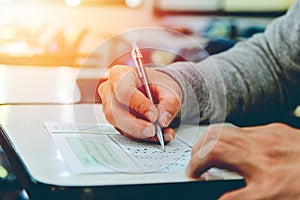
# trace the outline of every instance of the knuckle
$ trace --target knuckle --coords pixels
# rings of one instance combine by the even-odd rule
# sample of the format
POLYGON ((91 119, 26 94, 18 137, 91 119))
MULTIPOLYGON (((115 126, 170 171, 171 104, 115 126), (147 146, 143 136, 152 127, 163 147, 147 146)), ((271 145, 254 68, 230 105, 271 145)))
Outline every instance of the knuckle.
POLYGON ((220 137, 225 135, 223 133, 222 135, 224 127, 221 125, 213 124, 215 125, 210 125, 206 131, 207 138, 210 140, 222 139, 222 137, 220 137))
POLYGON ((217 142, 211 150, 210 155, 212 158, 216 158, 223 154, 225 151, 225 150, 224 146, 222 142, 217 142))
POLYGON ((133 81, 133 78, 130 76, 132 75, 131 73, 127 73, 122 75, 120 74, 119 76, 121 77, 117 77, 113 80, 111 80, 112 88, 114 94, 117 100, 122 103, 126 104, 130 103, 128 101, 133 94, 135 90, 137 90, 136 86, 135 85, 132 81, 133 81))
POLYGON ((149 110, 149 108, 148 110, 149 106, 147 102, 146 101, 140 102, 142 101, 137 101, 133 103, 132 104, 132 108, 136 111, 142 114, 146 114, 144 113, 149 110))
POLYGON ((127 66, 119 65, 114 65, 109 71, 109 78, 115 75, 115 74, 119 74, 120 72, 120 71, 124 70, 122 69, 126 67, 127 66))
POLYGON ((114 82, 114 81, 117 82, 120 78, 121 76, 122 78, 123 74, 125 74, 131 71, 133 71, 133 67, 131 67, 124 65, 114 65, 109 71, 108 79, 114 82))
POLYGON ((115 90, 115 96, 118 101, 123 103, 124 104, 128 105, 129 104, 129 100, 131 95, 129 94, 131 93, 129 89, 130 88, 124 87, 126 88, 120 89, 115 90))
POLYGON ((275 130, 282 129, 287 129, 289 126, 285 124, 277 122, 276 123, 272 123, 267 126, 275 130))
MULTIPOLYGON (((174 112, 178 111, 177 110, 178 109, 181 107, 181 102, 177 99, 179 98, 177 98, 173 96, 169 98, 169 104, 170 108, 174 109, 173 112, 174 112), (175 110, 174 107, 175 109, 176 107, 176 111, 175 110)), ((176 113, 172 113, 174 114, 176 113)))
POLYGON ((107 80, 106 82, 104 82, 98 86, 98 94, 102 97, 107 93, 107 91, 106 93, 108 86, 109 88, 109 84, 107 80))

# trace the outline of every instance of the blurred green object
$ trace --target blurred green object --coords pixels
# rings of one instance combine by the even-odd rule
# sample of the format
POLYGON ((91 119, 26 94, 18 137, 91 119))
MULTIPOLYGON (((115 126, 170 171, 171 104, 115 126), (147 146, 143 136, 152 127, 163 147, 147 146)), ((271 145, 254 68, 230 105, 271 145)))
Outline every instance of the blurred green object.
POLYGON ((8 171, 1 165, 0 166, 0 177, 1 179, 5 179, 8 175, 8 171))
POLYGON ((245 11, 260 12, 275 11, 279 11, 286 10, 291 6, 294 1, 295 0, 250 0, 252 1, 246 0, 223 0, 223 9, 230 12, 237 11, 245 11))
POLYGON ((3 150, 1 146, 0 147, 0 199, 5 191, 19 190, 22 188, 15 175, 12 170, 11 166, 8 160, 6 155, 3 150))
POLYGON ((171 14, 192 14, 205 15, 209 14, 214 15, 244 15, 259 16, 256 14, 260 13, 261 15, 265 14, 267 16, 277 16, 284 13, 292 5, 295 0, 233 0, 187 0, 183 1, 165 0, 155 0, 154 3, 154 10, 158 15, 171 14))
POLYGON ((219 38, 225 39, 223 38, 229 39, 233 38, 234 35, 235 37, 235 28, 233 23, 228 20, 215 20, 210 23, 204 32, 205 36, 206 37, 210 39, 221 39, 219 38))

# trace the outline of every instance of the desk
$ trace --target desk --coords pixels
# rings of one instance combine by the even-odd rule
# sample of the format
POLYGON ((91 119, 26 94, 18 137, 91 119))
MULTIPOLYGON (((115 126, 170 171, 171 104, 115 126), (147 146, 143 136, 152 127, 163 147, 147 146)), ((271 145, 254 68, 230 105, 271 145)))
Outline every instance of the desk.
POLYGON ((75 81, 78 73, 78 69, 63 66, 57 67, 18 66, 0 65, 0 104, 39 104, 44 103, 51 104, 66 104, 78 102, 80 101, 81 97, 79 89, 75 81))
POLYGON ((124 173, 102 174, 71 174, 68 169, 52 139, 44 127, 44 121, 83 122, 94 122, 105 121, 104 117, 101 113, 101 104, 76 104, 74 105, 5 105, 0 107, 1 138, 1 144, 6 152, 16 174, 22 185, 28 193, 31 199, 121 199, 157 199, 161 197, 165 199, 185 199, 197 195, 207 199, 215 199, 224 192, 244 185, 244 181, 240 179, 236 180, 191 181, 187 179, 183 173, 172 173, 168 172, 137 174, 124 173))

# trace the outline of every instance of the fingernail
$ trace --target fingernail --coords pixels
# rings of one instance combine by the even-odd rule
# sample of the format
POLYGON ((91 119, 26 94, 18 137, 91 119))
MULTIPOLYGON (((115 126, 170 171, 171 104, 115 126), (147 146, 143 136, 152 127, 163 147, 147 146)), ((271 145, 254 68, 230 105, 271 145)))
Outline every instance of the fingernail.
POLYGON ((167 127, 170 123, 172 118, 172 114, 168 113, 170 112, 164 111, 163 111, 160 117, 160 121, 163 127, 167 127))
POLYGON ((155 130, 154 126, 150 126, 146 127, 143 131, 143 135, 146 137, 153 137, 155 134, 155 130))
POLYGON ((147 118, 147 119, 151 121, 151 122, 155 122, 156 121, 156 117, 157 117, 156 113, 151 110, 150 110, 145 114, 147 118))
POLYGON ((165 133, 164 136, 165 141, 168 141, 169 142, 173 140, 174 138, 171 133, 165 133))

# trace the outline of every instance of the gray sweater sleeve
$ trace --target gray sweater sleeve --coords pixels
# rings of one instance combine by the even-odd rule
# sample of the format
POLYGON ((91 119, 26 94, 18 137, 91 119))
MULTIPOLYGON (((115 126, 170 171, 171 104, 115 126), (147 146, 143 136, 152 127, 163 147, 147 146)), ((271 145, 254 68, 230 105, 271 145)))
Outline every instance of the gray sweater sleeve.
POLYGON ((226 118, 232 118, 233 119, 252 116, 264 115, 268 116, 290 111, 300 102, 300 0, 297 0, 289 10, 286 15, 276 19, 269 25, 264 33, 255 35, 247 41, 241 42, 231 49, 223 53, 212 56, 198 63, 181 62, 172 64, 163 70, 175 79, 181 87, 183 92, 183 98, 181 116, 185 118, 193 119, 199 121, 222 121, 226 118))

